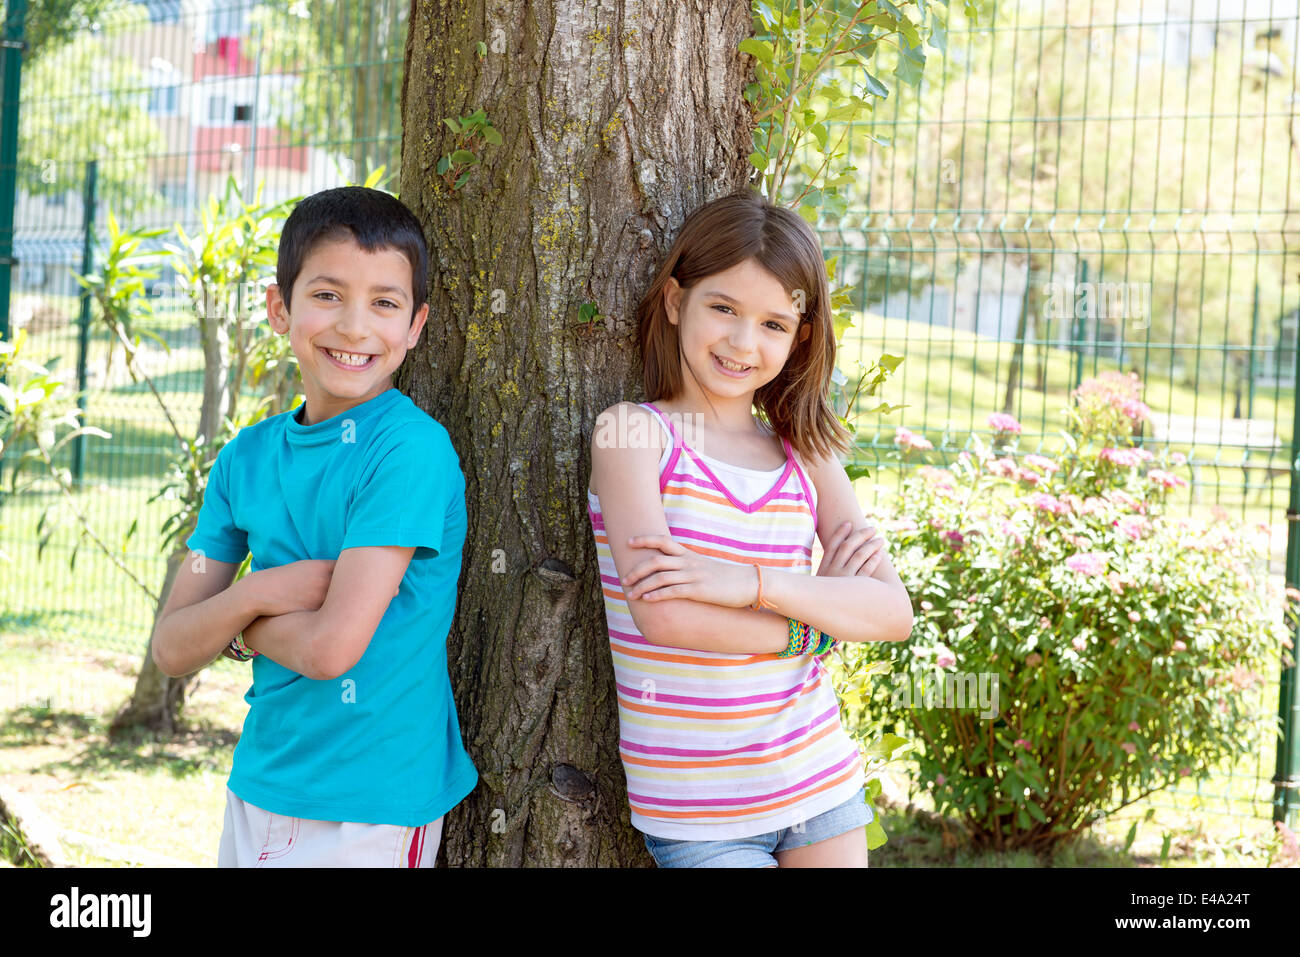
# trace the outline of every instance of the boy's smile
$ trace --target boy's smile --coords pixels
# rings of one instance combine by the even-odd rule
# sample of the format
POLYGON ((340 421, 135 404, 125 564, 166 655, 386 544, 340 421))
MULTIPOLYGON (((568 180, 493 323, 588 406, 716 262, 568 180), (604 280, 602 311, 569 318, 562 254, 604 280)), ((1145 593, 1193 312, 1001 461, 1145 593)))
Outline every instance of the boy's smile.
POLYGON ((301 371, 306 402, 303 424, 316 424, 365 402, 392 387, 391 376, 417 341, 427 318, 428 304, 422 304, 412 320, 412 267, 404 255, 393 248, 366 252, 351 238, 318 244, 304 260, 286 303, 277 284, 268 288, 268 319, 278 334, 287 334, 301 371))

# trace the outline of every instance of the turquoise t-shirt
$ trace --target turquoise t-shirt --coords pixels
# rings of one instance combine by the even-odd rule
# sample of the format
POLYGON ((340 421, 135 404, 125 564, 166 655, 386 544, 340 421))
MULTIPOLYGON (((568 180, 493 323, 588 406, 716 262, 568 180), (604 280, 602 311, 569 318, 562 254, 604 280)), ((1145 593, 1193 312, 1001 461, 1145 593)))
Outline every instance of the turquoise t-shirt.
POLYGON ((234 753, 229 788, 244 801, 276 814, 319 820, 419 826, 439 818, 471 792, 478 774, 463 746, 447 666, 446 640, 454 611, 466 529, 463 474, 446 430, 394 387, 330 419, 308 426, 299 421, 302 406, 243 429, 221 450, 211 470, 195 532, 186 545, 217 561, 238 563, 251 551, 251 572, 307 559, 337 559, 343 549, 371 546, 416 546, 407 572, 360 661, 336 680, 311 680, 260 655, 252 660, 252 686, 244 697, 250 709, 234 753))

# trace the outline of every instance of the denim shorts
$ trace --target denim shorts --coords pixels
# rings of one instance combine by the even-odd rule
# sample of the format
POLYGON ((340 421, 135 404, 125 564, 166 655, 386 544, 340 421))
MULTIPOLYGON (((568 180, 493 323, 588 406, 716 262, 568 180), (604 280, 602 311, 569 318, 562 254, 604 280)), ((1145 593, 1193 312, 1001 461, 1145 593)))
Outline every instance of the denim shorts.
POLYGON ((798 825, 753 836, 712 841, 677 840, 643 835, 648 850, 660 868, 712 867, 721 868, 764 867, 777 866, 776 852, 811 845, 863 827, 872 820, 872 814, 865 802, 865 790, 860 790, 853 798, 798 825))

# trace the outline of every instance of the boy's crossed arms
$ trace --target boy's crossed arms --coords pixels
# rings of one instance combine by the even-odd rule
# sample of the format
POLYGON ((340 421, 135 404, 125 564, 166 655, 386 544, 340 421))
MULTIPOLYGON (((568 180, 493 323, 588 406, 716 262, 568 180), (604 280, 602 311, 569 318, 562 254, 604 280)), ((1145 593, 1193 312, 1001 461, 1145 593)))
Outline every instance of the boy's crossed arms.
POLYGON ((304 560, 255 572, 233 581, 239 565, 191 555, 182 565, 153 636, 152 655, 163 673, 176 677, 197 671, 223 652, 235 636, 243 632, 245 644, 288 669, 316 680, 334 679, 350 670, 360 660, 403 580, 415 547, 373 546, 344 549, 337 560, 304 560))

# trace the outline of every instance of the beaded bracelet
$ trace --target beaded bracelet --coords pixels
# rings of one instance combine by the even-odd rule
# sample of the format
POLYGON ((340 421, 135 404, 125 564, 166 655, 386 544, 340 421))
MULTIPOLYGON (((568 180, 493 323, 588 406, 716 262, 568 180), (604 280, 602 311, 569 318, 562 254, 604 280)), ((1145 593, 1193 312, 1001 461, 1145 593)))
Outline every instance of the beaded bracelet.
POLYGON ((820 638, 815 647, 809 649, 808 653, 816 657, 821 657, 833 649, 837 643, 835 639, 824 633, 820 633, 820 638))
POLYGON ((229 649, 237 660, 246 661, 260 655, 260 653, 246 646, 243 641, 241 632, 230 642, 229 649))
POLYGON ((805 624, 790 617, 788 621, 789 629, 789 641, 785 650, 777 655, 778 658, 792 658, 806 653, 810 643, 814 640, 811 633, 816 630, 805 624))
POLYGON ((790 658, 805 654, 820 656, 830 651, 836 644, 835 639, 815 628, 792 618, 789 621, 789 640, 785 650, 777 655, 778 658, 790 658))

